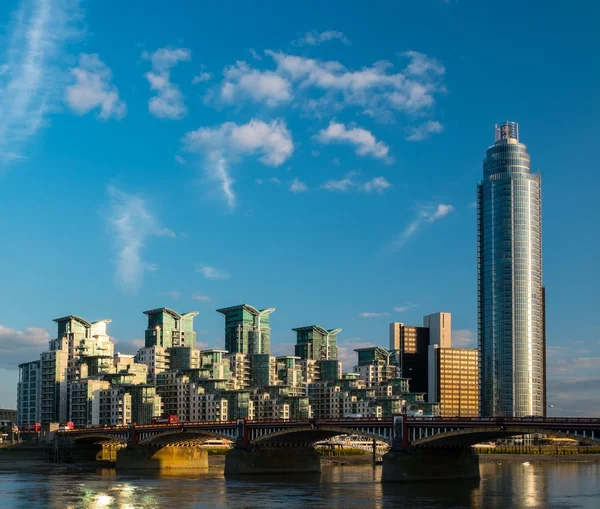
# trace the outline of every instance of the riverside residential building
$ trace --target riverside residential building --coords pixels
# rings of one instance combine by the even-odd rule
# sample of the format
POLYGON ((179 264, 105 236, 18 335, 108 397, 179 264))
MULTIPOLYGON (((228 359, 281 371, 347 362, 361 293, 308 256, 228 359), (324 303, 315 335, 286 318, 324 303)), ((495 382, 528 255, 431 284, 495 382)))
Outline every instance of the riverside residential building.
POLYGON ((230 353, 261 354, 269 354, 270 350, 270 316, 275 310, 275 308, 269 308, 261 310, 246 304, 239 305, 216 310, 225 317, 225 349, 230 353))
POLYGON ((519 139, 519 125, 513 121, 495 125, 495 142, 488 148, 483 164, 483 179, 477 188, 478 242, 478 337, 480 360, 480 395, 482 416, 545 416, 545 366, 544 301, 542 271, 541 176, 530 171, 530 157, 526 147, 519 139))

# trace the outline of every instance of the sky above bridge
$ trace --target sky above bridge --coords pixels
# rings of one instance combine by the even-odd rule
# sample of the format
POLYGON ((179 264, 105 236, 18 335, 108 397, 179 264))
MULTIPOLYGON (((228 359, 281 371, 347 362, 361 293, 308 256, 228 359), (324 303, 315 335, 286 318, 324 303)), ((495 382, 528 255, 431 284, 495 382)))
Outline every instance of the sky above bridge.
POLYGON ((600 340, 597 256, 598 250, 596 192, 600 184, 595 147, 599 137, 597 89, 599 36, 594 23, 600 8, 589 3, 585 17, 576 3, 455 0, 365 2, 139 2, 56 0, 5 0, 0 7, 0 212, 3 242, 0 252, 0 407, 15 407, 16 363, 35 359, 55 333, 53 318, 74 313, 89 320, 112 318, 109 330, 121 351, 135 351, 142 343, 146 309, 167 306, 182 312, 199 310, 196 325, 200 346, 223 347, 223 319, 214 309, 246 302, 260 308, 277 307, 271 318, 273 354, 293 353, 294 327, 313 324, 343 329, 339 338, 346 371, 354 366, 353 348, 387 344, 387 326, 391 320, 420 325, 423 315, 441 310, 453 313, 455 346, 475 347, 476 325, 476 242, 475 191, 485 150, 493 141, 493 123, 506 120, 519 121, 521 136, 542 176, 544 221, 544 280, 547 287, 548 343, 548 399, 551 415, 598 415, 600 340))

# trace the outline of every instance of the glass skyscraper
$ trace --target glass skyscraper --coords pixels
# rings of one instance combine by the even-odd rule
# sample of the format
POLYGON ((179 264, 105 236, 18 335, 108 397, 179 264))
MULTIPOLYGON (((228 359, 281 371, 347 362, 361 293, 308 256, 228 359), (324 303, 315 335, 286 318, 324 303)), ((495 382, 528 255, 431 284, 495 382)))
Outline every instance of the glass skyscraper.
POLYGON ((545 362, 544 299, 542 283, 541 236, 541 183, 539 174, 532 174, 530 170, 530 158, 525 145, 519 142, 519 125, 513 121, 495 125, 495 143, 487 151, 483 166, 483 179, 477 189, 478 227, 478 337, 480 356, 480 408, 483 416, 502 416, 511 417, 545 415, 545 362))

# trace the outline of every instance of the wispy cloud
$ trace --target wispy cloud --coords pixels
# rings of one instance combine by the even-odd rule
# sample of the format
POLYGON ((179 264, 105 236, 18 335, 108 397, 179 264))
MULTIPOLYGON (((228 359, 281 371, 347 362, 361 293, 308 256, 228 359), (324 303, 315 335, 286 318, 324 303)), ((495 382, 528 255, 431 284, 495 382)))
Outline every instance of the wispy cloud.
POLYGON ((289 102, 292 96, 290 90, 291 86, 288 80, 272 71, 263 71, 252 68, 244 61, 239 61, 234 65, 229 67, 224 70, 224 79, 219 92, 219 96, 222 101, 228 103, 237 103, 243 100, 249 100, 256 103, 263 103, 270 107, 274 107, 282 103, 289 102))
POLYGON ((230 209, 234 207, 236 202, 236 197, 233 187, 234 181, 229 174, 229 162, 239 160, 242 156, 258 154, 260 162, 269 166, 279 166, 289 158, 293 152, 294 146, 291 135, 283 120, 275 120, 268 123, 259 120, 253 119, 246 124, 238 125, 233 122, 227 122, 216 128, 202 128, 187 133, 182 140, 185 149, 190 152, 202 153, 205 157, 208 177, 219 182, 221 192, 230 209))
POLYGON ((157 221, 148 208, 146 201, 142 197, 123 192, 113 185, 109 185, 107 189, 110 211, 108 222, 111 232, 114 238, 114 242, 117 253, 116 266, 116 281, 123 291, 129 294, 135 294, 143 279, 144 272, 157 270, 157 265, 147 263, 142 260, 142 253, 145 243, 150 236, 173 236, 168 233, 173 231, 159 226, 157 221))
POLYGON ((212 77, 212 74, 207 72, 201 72, 193 78, 192 83, 193 84, 198 84, 209 81, 212 77))
POLYGON ((378 141, 370 131, 359 127, 353 127, 347 128, 344 124, 333 121, 331 121, 328 127, 320 131, 316 137, 319 142, 324 144, 337 143, 344 143, 356 146, 356 153, 361 156, 368 155, 389 162, 393 161, 389 155, 389 148, 385 143, 378 141))
POLYGON ((366 182, 362 182, 357 179, 357 172, 350 172, 341 179, 338 180, 334 179, 327 180, 321 187, 323 189, 329 191, 345 192, 356 191, 362 191, 368 193, 372 193, 383 194, 385 190, 391 187, 391 183, 383 176, 376 177, 366 182))
POLYGON ((356 70, 348 69, 338 61, 323 61, 306 57, 267 50, 266 53, 275 61, 277 74, 287 79, 295 85, 305 111, 318 116, 334 113, 340 109, 353 106, 362 109, 363 113, 386 122, 394 121, 396 112, 425 113, 435 104, 435 95, 444 92, 442 67, 425 62, 426 56, 416 52, 408 52, 403 55, 409 61, 403 72, 392 72, 393 64, 387 61, 378 61, 371 66, 356 70))
POLYGON ((295 178, 292 182, 289 188, 290 192, 296 193, 300 193, 307 192, 308 190, 308 186, 298 178, 295 178))
POLYGON ((328 41, 337 40, 341 41, 344 45, 349 45, 350 41, 342 32, 330 30, 322 32, 314 31, 308 32, 298 39, 292 42, 292 46, 316 46, 328 41))
POLYGON ((48 346, 49 334, 45 329, 34 327, 29 327, 22 331, 10 328, 0 325, 0 368, 5 369, 17 369, 19 363, 31 361, 39 358, 40 352, 46 350, 48 346))
POLYGON ((200 294, 194 294, 192 297, 192 299, 197 301, 204 302, 210 302, 212 299, 208 296, 200 294))
POLYGON ((97 54, 79 54, 78 66, 70 70, 76 82, 66 88, 65 99, 69 107, 78 115, 82 115, 94 109, 99 108, 98 118, 105 120, 112 118, 121 119, 126 115, 126 103, 120 99, 117 87, 111 83, 112 77, 112 71, 100 59, 97 54))
POLYGON ((401 55, 410 59, 410 63, 405 70, 406 74, 414 76, 425 76, 430 74, 440 76, 445 73, 445 67, 436 59, 416 51, 408 51, 401 53, 401 55))
POLYGON ((186 48, 178 48, 174 49, 166 48, 162 48, 152 53, 144 52, 141 57, 152 62, 152 71, 145 74, 151 88, 156 93, 149 101, 148 105, 150 113, 158 118, 167 119, 181 119, 187 115, 187 109, 185 105, 184 98, 178 86, 172 83, 170 77, 170 70, 181 61, 189 61, 191 57, 191 51, 186 48))
POLYGON ((412 238, 423 225, 434 222, 446 216, 455 210, 452 205, 442 204, 437 205, 429 206, 421 206, 417 216, 392 243, 392 246, 397 248, 402 246, 411 238, 412 238))
POLYGON ((464 329, 458 330, 452 330, 452 347, 459 348, 472 348, 476 347, 476 339, 475 335, 472 330, 464 329))
POLYGON ((277 185, 281 185, 282 183, 280 179, 276 177, 272 177, 268 180, 272 183, 277 185))
POLYGON ((380 317, 389 316, 389 313, 385 312, 363 312, 358 315, 358 316, 362 318, 373 318, 380 317))
POLYGON ((197 271, 201 273, 204 278, 211 280, 218 280, 227 279, 231 276, 225 271, 221 269, 211 266, 205 265, 201 265, 197 267, 197 271))
POLYGON ((61 69, 59 62, 63 55, 63 45, 77 33, 77 24, 81 18, 78 0, 22 0, 10 26, 4 45, 6 62, 0 65, 0 136, 0 166, 24 159, 21 150, 25 143, 31 138, 44 126, 47 117, 59 103, 67 76, 61 69))
POLYGON ((326 190, 331 191, 337 191, 346 192, 356 187, 356 183, 353 178, 355 174, 354 173, 350 173, 338 180, 334 179, 327 180, 321 187, 326 190))
POLYGON ((161 294, 162 296, 166 296, 171 298, 174 299, 179 299, 181 296, 181 292, 179 291, 169 291, 161 294))
POLYGON ((410 127, 406 129, 407 134, 406 139, 409 141, 421 141, 429 138, 431 134, 440 133, 443 131, 443 127, 441 123, 437 121, 428 121, 416 127, 410 127))
POLYGON ((391 183, 385 178, 380 176, 381 177, 376 177, 367 182, 362 186, 365 192, 369 193, 373 192, 379 194, 383 194, 384 191, 390 187, 391 187, 391 183))
POLYGON ((398 307, 394 307, 394 311, 399 312, 404 312, 408 310, 409 308, 409 306, 396 306, 398 307))

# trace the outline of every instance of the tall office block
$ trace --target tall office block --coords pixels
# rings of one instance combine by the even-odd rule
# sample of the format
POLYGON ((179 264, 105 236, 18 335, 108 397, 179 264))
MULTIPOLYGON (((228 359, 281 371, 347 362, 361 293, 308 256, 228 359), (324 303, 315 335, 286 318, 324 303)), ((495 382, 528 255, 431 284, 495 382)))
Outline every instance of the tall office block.
POLYGON ((530 157, 524 144, 520 142, 518 124, 513 121, 495 125, 495 143, 487 151, 483 166, 483 179, 477 188, 478 237, 478 338, 480 355, 481 411, 483 416, 524 416, 545 414, 544 328, 544 296, 542 287, 541 180, 539 175, 530 172, 530 157))
POLYGON ((439 346, 442 348, 449 348, 451 345, 451 313, 445 312, 440 312, 424 316, 423 321, 423 326, 429 329, 429 344, 439 346))
POLYGON ((190 312, 182 314, 165 307, 143 312, 148 316, 148 324, 145 333, 145 348, 158 346, 166 348, 184 346, 194 348, 196 341, 196 335, 193 321, 198 312, 190 312))
POLYGON ((338 360, 337 334, 342 331, 340 328, 327 330, 317 325, 312 325, 291 329, 297 333, 297 342, 295 346, 295 354, 302 359, 327 360, 338 360))
POLYGON ((276 308, 269 308, 261 310, 246 304, 239 305, 216 310, 225 317, 225 349, 230 353, 261 354, 269 354, 270 350, 270 315, 276 308))
POLYGON ((410 378, 410 392, 427 393, 428 375, 428 349, 430 342, 430 328, 424 327, 408 326, 402 323, 396 322, 390 324, 389 337, 389 343, 393 361, 400 369, 401 377, 410 378))
POLYGON ((469 349, 442 347, 432 344, 429 348, 429 364, 428 403, 440 403, 441 417, 477 417, 479 413, 479 366, 477 349, 469 349))

